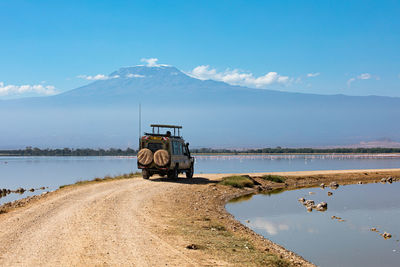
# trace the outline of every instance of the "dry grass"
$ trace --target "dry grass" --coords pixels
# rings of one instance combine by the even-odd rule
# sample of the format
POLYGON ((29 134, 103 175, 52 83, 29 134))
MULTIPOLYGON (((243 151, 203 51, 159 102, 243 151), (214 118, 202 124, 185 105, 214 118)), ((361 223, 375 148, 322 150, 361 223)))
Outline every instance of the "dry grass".
POLYGON ((262 179, 277 183, 284 183, 286 179, 285 177, 277 175, 265 175, 260 177, 262 178, 262 179))
POLYGON ((225 185, 232 186, 238 188, 248 187, 252 187, 254 186, 254 182, 248 176, 242 175, 244 176, 232 176, 224 177, 220 183, 220 184, 225 185))
POLYGON ((103 182, 114 180, 129 179, 134 178, 141 177, 142 174, 139 172, 135 172, 137 173, 131 173, 120 175, 115 176, 111 176, 107 175, 107 176, 101 178, 97 177, 91 180, 82 180, 78 181, 75 183, 74 184, 62 185, 59 188, 61 189, 66 187, 71 186, 83 185, 92 183, 103 182))
MULTIPOLYGON (((231 266, 290 266, 290 262, 277 255, 265 250, 264 246, 260 248, 260 244, 255 244, 253 235, 244 234, 245 227, 234 221, 224 212, 220 212, 218 200, 223 195, 219 195, 226 189, 220 189, 213 190, 212 187, 201 185, 191 185, 191 190, 183 190, 179 195, 173 192, 168 193, 159 200, 164 213, 170 215, 164 217, 166 224, 170 226, 168 229, 168 234, 171 238, 182 237, 186 240, 186 244, 190 244, 212 259, 221 261, 219 263, 215 262, 215 265, 223 265, 227 263, 231 266), (170 205, 167 203, 175 203, 175 205, 170 205), (165 204, 169 207, 165 210, 165 204)), ((160 210, 154 209, 152 212, 158 213, 160 210)), ((240 176, 240 181, 244 178, 240 176)))

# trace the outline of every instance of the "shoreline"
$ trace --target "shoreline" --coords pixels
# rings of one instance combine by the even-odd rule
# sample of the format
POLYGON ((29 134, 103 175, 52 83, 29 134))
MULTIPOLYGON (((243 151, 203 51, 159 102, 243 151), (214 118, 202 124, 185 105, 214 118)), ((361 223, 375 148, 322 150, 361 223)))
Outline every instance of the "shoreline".
MULTIPOLYGON (((61 195, 87 190, 97 186, 106 188, 111 185, 121 183, 134 184, 138 183, 148 185, 147 190, 159 189, 145 204, 149 218, 158 220, 157 227, 151 230, 153 234, 158 235, 170 245, 179 248, 183 247, 185 255, 194 259, 200 265, 206 265, 207 259, 212 259, 215 265, 253 266, 262 265, 282 265, 289 264, 295 266, 315 266, 295 253, 294 253, 258 234, 238 221, 226 211, 225 206, 229 201, 237 197, 271 191, 275 189, 292 190, 301 188, 318 186, 322 183, 336 182, 340 185, 379 182, 383 178, 392 177, 394 181, 400 181, 400 169, 365 169, 361 170, 346 170, 254 173, 230 174, 196 174, 194 179, 189 180, 182 178, 173 181, 157 178, 153 178, 149 181, 138 178, 129 179, 125 181, 113 181, 95 182, 82 185, 73 185, 34 197, 17 201, 6 209, 4 214, 0 214, 0 224, 5 217, 11 219, 20 213, 40 205, 48 206, 47 202, 57 198, 61 195), (218 184, 222 178, 231 175, 249 175, 256 184, 253 188, 245 188, 241 189, 218 184), (266 174, 278 175, 286 177, 285 183, 276 183, 264 180, 259 177, 266 174), (166 228, 167 232, 159 232, 158 226, 166 228), (193 245, 193 249, 185 248, 184 244, 193 245)), ((131 192, 136 192, 133 186, 131 192)), ((4 208, 3 204, 0 209, 4 208)))
MULTIPOLYGON (((207 153, 197 152, 195 153, 190 153, 194 156, 247 156, 245 155, 252 156, 277 156, 281 155, 304 156, 321 155, 325 156, 329 155, 340 156, 376 156, 380 157, 389 156, 393 156, 397 157, 400 156, 400 152, 312 152, 303 152, 274 153, 239 152, 213 153, 207 153)), ((127 155, 30 155, 8 154, 0 154, 0 157, 129 157, 127 158, 133 157, 137 157, 137 154, 127 155)))

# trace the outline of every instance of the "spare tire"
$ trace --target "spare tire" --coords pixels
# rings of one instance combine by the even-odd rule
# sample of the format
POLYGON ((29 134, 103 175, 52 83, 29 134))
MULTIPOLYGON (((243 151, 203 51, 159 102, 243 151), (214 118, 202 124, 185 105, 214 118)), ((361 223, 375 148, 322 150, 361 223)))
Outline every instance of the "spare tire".
POLYGON ((150 164, 153 160, 153 155, 152 151, 146 148, 142 148, 138 153, 137 157, 138 161, 140 164, 145 166, 150 164))
POLYGON ((170 157, 168 151, 167 151, 163 149, 159 149, 161 150, 157 150, 154 154, 154 161, 157 166, 162 167, 166 166, 169 162, 170 161, 170 157))

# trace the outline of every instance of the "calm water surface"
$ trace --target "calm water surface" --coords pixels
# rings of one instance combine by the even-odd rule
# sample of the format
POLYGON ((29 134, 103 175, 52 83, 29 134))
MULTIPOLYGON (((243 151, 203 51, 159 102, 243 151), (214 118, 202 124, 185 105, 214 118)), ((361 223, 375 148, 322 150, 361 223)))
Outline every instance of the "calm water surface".
POLYGON ((341 186, 337 190, 313 188, 282 192, 275 194, 249 196, 243 199, 239 199, 227 204, 227 210, 243 223, 247 225, 258 233, 275 242, 293 251, 319 266, 400 266, 400 182, 392 184, 374 184, 341 186), (304 206, 297 200, 301 197, 313 200, 317 203, 324 201, 328 203, 328 210, 324 212, 315 211, 307 212, 304 206), (369 230, 375 226, 381 233, 386 232, 391 233, 393 237, 386 240, 377 233, 369 230), (338 216, 346 221, 340 222, 336 219, 332 219, 331 216, 338 216), (332 196, 327 195, 328 191, 334 192, 332 196), (309 195, 309 192, 314 192, 314 195, 309 195))
MULTIPOLYGON (((62 185, 74 183, 80 180, 85 180, 108 175, 117 175, 137 171, 136 164, 136 157, 0 157, 0 188, 15 189, 19 187, 29 188, 34 187, 48 186, 51 191, 62 185)), ((400 168, 400 155, 285 155, 256 155, 242 156, 229 155, 225 156, 211 155, 209 156, 196 156, 195 171, 197 175, 204 173, 224 173, 282 171, 323 170, 340 169, 388 168, 400 168)), ((4 202, 27 196, 29 192, 22 195, 12 194, 0 199, 0 204, 4 202)))

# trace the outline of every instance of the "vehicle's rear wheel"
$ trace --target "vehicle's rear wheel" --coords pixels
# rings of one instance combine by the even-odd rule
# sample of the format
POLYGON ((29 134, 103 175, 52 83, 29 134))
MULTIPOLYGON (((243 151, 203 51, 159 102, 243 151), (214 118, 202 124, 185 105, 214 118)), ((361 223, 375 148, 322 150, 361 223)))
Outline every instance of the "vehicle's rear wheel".
POLYGON ((178 167, 177 165, 176 165, 173 170, 169 171, 168 174, 168 178, 173 179, 177 179, 179 174, 178 167))
POLYGON ((192 163, 190 169, 186 171, 186 178, 190 178, 189 179, 193 178, 194 171, 194 167, 192 163))
POLYGON ((145 179, 149 179, 150 177, 150 172, 148 170, 144 169, 142 171, 142 177, 145 179))

